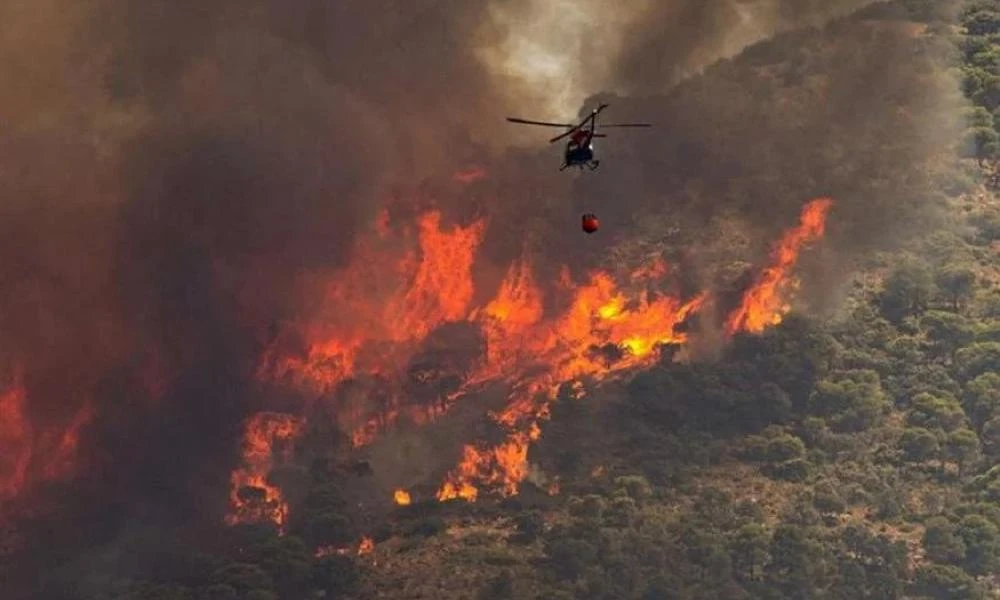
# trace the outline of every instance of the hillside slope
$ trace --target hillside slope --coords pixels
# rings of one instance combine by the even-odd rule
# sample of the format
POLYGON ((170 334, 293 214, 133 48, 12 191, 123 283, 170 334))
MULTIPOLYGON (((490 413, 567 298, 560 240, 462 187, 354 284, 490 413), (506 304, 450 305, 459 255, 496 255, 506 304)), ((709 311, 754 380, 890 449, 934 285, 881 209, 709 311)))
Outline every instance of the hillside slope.
MULTIPOLYGON (((291 508, 284 532, 269 523, 185 531, 172 538, 136 525, 81 560, 85 523, 30 522, 20 531, 32 553, 21 564, 0 553, 0 582, 45 564, 61 564, 34 581, 28 597, 63 600, 541 599, 734 600, 983 599, 1000 596, 1000 429, 1000 203, 988 184, 988 166, 1000 153, 1000 0, 970 2, 954 22, 947 2, 912 0, 878 4, 820 30, 789 32, 708 69, 662 97, 616 99, 622 120, 640 120, 645 106, 665 106, 670 134, 649 142, 608 146, 635 189, 607 189, 599 178, 574 197, 582 202, 614 197, 618 213, 601 221, 627 234, 580 260, 622 273, 660 258, 697 280, 680 285, 737 295, 771 249, 766 246, 812 196, 834 197, 827 238, 804 252, 795 272, 803 282, 780 324, 676 354, 668 347, 654 366, 598 381, 566 382, 527 458, 531 466, 516 496, 483 495, 474 503, 434 498, 441 480, 433 468, 412 475, 428 488, 399 491, 393 509, 365 461, 337 463, 355 451, 333 418, 313 426, 291 464, 267 474, 269 487, 248 488, 260 496, 281 486, 291 508), (962 94, 974 107, 954 115, 962 94)), ((516 216, 527 197, 498 205, 491 234, 523 243, 516 216)), ((442 450, 398 436, 381 464, 406 453, 411 464, 442 450)), ((459 406, 448 414, 481 412, 495 401, 483 393, 477 406, 459 406)), ((566 223, 541 210, 541 236, 566 223)), ((462 428, 474 419, 463 416, 425 427, 462 428)), ((444 429, 426 434, 445 446, 460 444, 444 429)), ((491 421, 482 437, 502 435, 491 421)))
MULTIPOLYGON (((964 26, 975 35, 963 35, 919 4, 880 6, 834 26, 838 34, 877 46, 878 30, 903 30, 915 38, 914 51, 950 52, 957 45, 964 53, 967 95, 978 107, 971 114, 967 141, 945 145, 920 178, 921 192, 936 198, 929 235, 901 236, 892 244, 868 246, 851 259, 857 270, 845 279, 844 308, 834 317, 792 316, 764 335, 737 338, 714 362, 664 363, 622 385, 590 389, 584 399, 559 402, 529 460, 560 485, 552 498, 528 485, 531 494, 496 506, 412 506, 401 512, 395 532, 383 531, 373 553, 360 557, 367 570, 356 597, 421 598, 953 598, 1000 597, 993 575, 1000 567, 1000 512, 996 508, 999 474, 992 467, 1000 452, 1000 303, 1000 272, 996 258, 997 201, 979 182, 983 176, 974 158, 988 160, 995 154, 993 124, 982 117, 998 108, 986 89, 997 75, 987 71, 1000 7, 981 2, 963 12, 964 26), (419 533, 404 533, 414 518, 424 526, 419 533)), ((803 59, 787 60, 788 47, 810 55, 820 73, 825 64, 809 34, 794 34, 758 46, 686 87, 721 87, 728 78, 787 76, 803 59)), ((646 240, 622 248, 615 258, 659 251, 646 240)), ((872 153, 891 152, 898 140, 870 139, 872 153)), ((885 173, 887 180, 913 178, 901 164, 899 173, 885 173)))

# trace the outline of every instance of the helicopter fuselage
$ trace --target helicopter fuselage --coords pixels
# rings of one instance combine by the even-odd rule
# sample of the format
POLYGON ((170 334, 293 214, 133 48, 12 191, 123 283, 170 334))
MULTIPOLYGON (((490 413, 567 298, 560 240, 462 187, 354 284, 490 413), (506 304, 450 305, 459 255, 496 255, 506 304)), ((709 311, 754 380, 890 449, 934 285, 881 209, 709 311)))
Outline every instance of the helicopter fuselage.
POLYGON ((567 144, 564 154, 564 164, 560 170, 575 166, 581 169, 588 167, 592 170, 598 169, 599 161, 594 159, 594 152, 592 140, 594 131, 578 130, 567 144))
POLYGON ((597 161, 594 160, 594 153, 592 143, 585 146, 577 146, 571 143, 567 145, 564 157, 565 167, 576 166, 581 168, 585 166, 591 166, 591 168, 597 168, 593 166, 597 161))

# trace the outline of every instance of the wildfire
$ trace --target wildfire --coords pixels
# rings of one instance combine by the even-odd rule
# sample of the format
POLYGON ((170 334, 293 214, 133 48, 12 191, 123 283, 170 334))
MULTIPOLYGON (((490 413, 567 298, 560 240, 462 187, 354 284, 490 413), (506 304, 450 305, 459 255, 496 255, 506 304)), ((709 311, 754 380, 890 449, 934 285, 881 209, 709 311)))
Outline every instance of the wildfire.
POLYGON ((824 236, 826 215, 834 202, 828 198, 819 198, 810 202, 803 208, 799 226, 786 232, 773 251, 774 264, 765 270, 754 285, 744 294, 741 305, 730 317, 727 322, 726 331, 731 335, 739 331, 758 333, 770 326, 779 324, 790 308, 786 301, 785 293, 788 288, 795 285, 795 280, 789 277, 789 273, 796 263, 800 251, 803 246, 824 236))
POLYGON ((231 512, 225 520, 230 524, 246 522, 270 521, 281 527, 286 523, 288 507, 282 496, 280 488, 267 482, 268 474, 275 464, 275 459, 286 461, 291 457, 291 444, 301 431, 304 422, 299 418, 279 413, 258 413, 247 422, 242 452, 244 467, 233 472, 231 479, 231 512))
POLYGON ((83 404, 64 427, 34 427, 27 415, 28 392, 18 371, 6 389, 0 389, 0 500, 12 498, 18 495, 32 483, 61 479, 71 474, 77 457, 77 449, 82 428, 94 417, 90 403, 83 404))
POLYGON ((540 304, 540 291, 524 287, 533 285, 533 280, 525 275, 523 266, 511 270, 488 314, 496 320, 497 316, 526 315, 510 330, 487 326, 491 360, 500 359, 503 364, 490 366, 489 371, 511 379, 519 378, 509 399, 508 407, 494 418, 511 432, 503 443, 493 448, 465 445, 460 465, 447 478, 436 497, 442 501, 459 498, 471 501, 477 500, 480 486, 498 488, 503 495, 515 495, 528 472, 527 454, 531 444, 541 436, 540 423, 548 417, 548 404, 554 400, 561 384, 585 376, 601 379, 654 361, 657 346, 685 342, 686 335, 676 331, 677 326, 700 308, 708 295, 702 294, 685 302, 666 296, 651 298, 644 290, 631 302, 606 273, 593 273, 588 283, 578 288, 573 301, 562 317, 551 322, 540 320, 533 307, 540 304), (521 366, 517 361, 503 360, 510 356, 531 356, 539 370, 532 377, 523 377, 521 369, 504 372, 505 368, 521 366))
MULTIPOLYGON (((399 371, 418 343, 442 323, 462 321, 468 313, 473 293, 471 272, 476 253, 485 231, 485 221, 443 229, 440 212, 432 211, 420 216, 417 232, 417 251, 404 251, 400 257, 398 239, 384 247, 363 239, 355 250, 355 258, 347 268, 336 274, 324 290, 323 300, 311 325, 302 332, 307 348, 305 355, 266 355, 258 375, 265 380, 290 380, 296 385, 322 393, 332 390, 348 379, 362 374, 373 375, 399 371)), ((352 431, 354 446, 365 446, 381 429, 401 416, 393 398, 387 398, 374 414, 364 406, 346 406, 337 415, 352 431)), ((380 212, 377 229, 389 228, 388 216, 380 212)), ((415 421, 425 421, 428 415, 410 414, 415 421)), ((412 232, 404 229, 400 237, 404 243, 412 232)))
MULTIPOLYGON (((412 422, 422 423, 447 410, 452 402, 487 382, 506 382, 510 390, 506 408, 491 416, 507 433, 502 442, 493 446, 472 443, 464 446, 459 464, 446 477, 436 496, 440 500, 461 499, 475 501, 482 491, 514 495, 528 475, 528 451, 542 433, 542 426, 562 385, 583 378, 599 381, 652 363, 658 359, 657 347, 686 343, 688 334, 680 327, 710 300, 706 291, 684 299, 653 291, 671 270, 659 257, 619 279, 606 272, 592 272, 581 282, 574 282, 566 268, 551 290, 557 297, 548 303, 529 259, 512 263, 492 300, 474 308, 473 266, 486 229, 485 221, 445 227, 438 211, 421 215, 415 230, 389 220, 387 212, 379 213, 372 235, 359 241, 349 266, 327 277, 320 303, 296 332, 305 345, 302 352, 273 350, 263 359, 260 377, 324 394, 360 377, 378 378, 378 397, 337 399, 337 423, 349 425, 355 446, 364 445, 404 415, 412 422), (433 408, 405 404, 398 382, 421 342, 435 329, 448 323, 464 323, 477 328, 486 344, 480 362, 463 375, 458 391, 450 392, 433 408), (547 304, 565 307, 557 311, 546 311, 547 304)), ((243 469, 234 472, 231 522, 265 518, 282 525, 288 510, 279 489, 265 481, 276 460, 287 460, 287 451, 302 427, 302 418, 263 412, 247 424, 243 469), (247 487, 257 490, 256 503, 239 494, 247 487), (284 455, 272 446, 279 441, 284 444, 284 455)), ((787 232, 776 246, 773 265, 766 269, 726 321, 726 330, 758 332, 779 321, 786 311, 791 271, 803 246, 822 236, 830 199, 817 199, 805 206, 800 225, 787 232)), ((392 498, 403 507, 412 501, 407 490, 397 489, 392 498)), ((374 545, 365 537, 358 552, 374 545)), ((582 395, 578 385, 572 393, 582 395)))

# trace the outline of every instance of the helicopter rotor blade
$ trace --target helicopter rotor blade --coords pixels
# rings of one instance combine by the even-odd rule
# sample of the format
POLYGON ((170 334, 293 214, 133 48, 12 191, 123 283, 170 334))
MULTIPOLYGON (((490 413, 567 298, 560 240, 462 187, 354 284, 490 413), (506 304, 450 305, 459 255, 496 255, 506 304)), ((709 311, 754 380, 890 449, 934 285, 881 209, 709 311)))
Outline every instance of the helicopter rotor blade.
MULTIPOLYGON (((596 118, 609 104, 601 104, 577 124, 545 122, 514 117, 507 117, 508 122, 541 126, 556 127, 565 127, 566 131, 550 139, 548 143, 554 143, 572 134, 576 131, 583 129, 589 125, 591 132, 598 127, 605 127, 596 123, 596 118)), ((630 127, 645 127, 650 126, 647 124, 628 124, 624 125, 610 125, 613 127, 623 126, 630 127)))
POLYGON ((562 139, 576 131, 586 128, 589 123, 590 131, 593 131, 596 125, 596 119, 599 113, 609 106, 608 104, 601 104, 582 120, 577 125, 573 126, 565 132, 549 140, 549 143, 553 143, 562 139))
POLYGON ((580 126, 572 126, 572 128, 561 134, 550 139, 548 143, 553 143, 562 139, 566 137, 576 131, 580 129, 580 126))
POLYGON ((573 124, 536 121, 513 117, 507 117, 507 121, 514 123, 534 125, 567 128, 574 128, 573 124))

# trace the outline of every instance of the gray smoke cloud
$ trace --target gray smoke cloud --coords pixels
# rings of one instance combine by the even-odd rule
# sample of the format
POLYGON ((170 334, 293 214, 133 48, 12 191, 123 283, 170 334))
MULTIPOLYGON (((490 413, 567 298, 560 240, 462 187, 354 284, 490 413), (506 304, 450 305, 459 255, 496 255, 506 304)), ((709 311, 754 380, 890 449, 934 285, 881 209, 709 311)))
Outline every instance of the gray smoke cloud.
POLYGON ((954 82, 935 79, 928 65, 936 54, 913 28, 874 25, 786 34, 781 44, 796 58, 779 64, 761 50, 746 57, 753 69, 725 60, 757 41, 803 25, 819 26, 868 2, 766 1, 575 2, 563 12, 545 2, 317 2, 153 0, 148 2, 48 0, 0 7, 0 123, 0 368, 24 370, 31 421, 38 431, 61 427, 88 402, 96 415, 81 434, 81 465, 101 465, 104 474, 80 488, 76 511, 101 517, 101 533, 87 543, 112 540, 126 522, 118 517, 210 521, 219 516, 243 418, 266 403, 253 384, 254 363, 278 324, 297 315, 310 300, 301 276, 345 263, 357 231, 369 225, 392 188, 425 189, 471 163, 485 168, 487 179, 456 190, 445 185, 432 200, 454 221, 488 213, 491 225, 479 260, 492 277, 525 251, 535 257, 541 281, 565 263, 580 271, 629 254, 637 238, 689 248, 682 260, 694 273, 736 258, 754 261, 809 197, 829 193, 839 200, 831 221, 831 245, 857 249, 855 240, 914 231, 928 212, 919 174, 954 132, 954 82), (654 121, 653 133, 624 133, 598 142, 607 159, 598 176, 556 173, 557 151, 537 148, 549 132, 511 129, 504 115, 551 118, 601 94, 612 99, 613 120, 654 121), (583 210, 599 212, 606 233, 580 242, 577 220, 583 210), (161 398, 149 400, 148 358, 163 366, 153 378, 167 387, 161 398), (748 237, 743 247, 726 246, 717 234, 728 229, 748 237), (896 139, 893 153, 874 154, 872 140, 896 139), (99 506, 127 506, 136 510, 98 511, 99 506))

